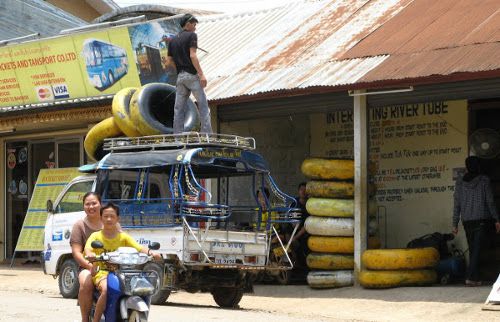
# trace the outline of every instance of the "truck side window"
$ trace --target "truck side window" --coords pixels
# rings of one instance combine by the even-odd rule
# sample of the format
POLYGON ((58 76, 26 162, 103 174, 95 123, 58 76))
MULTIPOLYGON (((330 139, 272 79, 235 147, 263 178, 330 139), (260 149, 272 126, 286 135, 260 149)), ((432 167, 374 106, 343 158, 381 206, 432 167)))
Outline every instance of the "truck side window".
POLYGON ((87 192, 91 191, 92 186, 94 181, 84 181, 76 183, 69 188, 64 195, 59 203, 56 207, 55 212, 58 213, 67 213, 72 212, 83 211, 83 197, 87 192))

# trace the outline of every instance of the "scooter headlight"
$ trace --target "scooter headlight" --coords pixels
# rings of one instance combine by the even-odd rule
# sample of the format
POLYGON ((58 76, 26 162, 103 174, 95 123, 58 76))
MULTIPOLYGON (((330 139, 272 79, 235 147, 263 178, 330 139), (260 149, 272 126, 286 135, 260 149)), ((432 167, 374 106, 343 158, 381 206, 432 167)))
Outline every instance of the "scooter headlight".
POLYGON ((148 257, 146 254, 138 253, 120 253, 115 255, 111 256, 109 261, 114 264, 125 265, 140 265, 145 263, 148 261, 148 257))
POLYGON ((153 294, 155 290, 155 288, 146 277, 142 276, 133 276, 130 282, 131 291, 132 295, 144 296, 153 294))

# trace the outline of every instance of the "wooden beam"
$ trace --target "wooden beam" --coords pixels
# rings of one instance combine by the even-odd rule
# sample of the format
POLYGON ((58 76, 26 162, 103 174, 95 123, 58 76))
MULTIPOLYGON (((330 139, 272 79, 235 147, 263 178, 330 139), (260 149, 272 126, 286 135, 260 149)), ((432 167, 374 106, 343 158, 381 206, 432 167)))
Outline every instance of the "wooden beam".
MULTIPOLYGON (((354 263, 355 285, 359 285, 358 278, 360 272, 362 268, 361 261, 361 257, 367 246, 367 222, 368 184, 368 111, 366 103, 366 95, 353 96, 354 104, 353 112, 354 124, 354 207, 354 263)), ((356 90, 355 93, 361 94, 365 90, 356 90)))

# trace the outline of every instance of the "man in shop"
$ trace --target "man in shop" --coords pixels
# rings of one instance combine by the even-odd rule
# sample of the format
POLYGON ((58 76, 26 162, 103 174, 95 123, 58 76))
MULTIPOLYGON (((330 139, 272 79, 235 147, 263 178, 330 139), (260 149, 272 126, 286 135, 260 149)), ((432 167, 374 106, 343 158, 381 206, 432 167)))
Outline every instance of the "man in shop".
POLYGON ((181 19, 180 26, 184 29, 169 42, 167 64, 175 67, 177 73, 176 96, 174 107, 174 115, 173 128, 174 134, 182 133, 184 129, 185 112, 190 94, 192 93, 196 99, 201 119, 201 133, 212 133, 210 111, 204 89, 207 84, 207 80, 202 70, 199 60, 197 56, 198 42, 197 34, 195 32, 198 21, 192 14, 187 14, 181 19))
POLYGON ((500 219, 496 209, 489 178, 481 173, 480 160, 474 156, 470 156, 465 160, 466 172, 464 176, 457 179, 455 186, 454 197, 453 223, 452 230, 455 235, 458 233, 458 224, 461 218, 465 232, 469 249, 469 266, 467 270, 465 282, 466 286, 478 286, 482 285, 479 274, 479 265, 481 250, 485 244, 489 232, 492 218, 495 222, 496 233, 500 233, 500 219))
POLYGON ((302 214, 300 222, 297 233, 293 238, 292 244, 293 244, 296 251, 297 259, 297 263, 300 267, 305 268, 306 266, 306 257, 308 253, 307 240, 309 236, 305 229, 305 221, 309 215, 306 208, 306 204, 308 197, 306 191, 306 182, 301 182, 298 186, 298 195, 295 199, 296 203, 296 207, 301 209, 302 214))

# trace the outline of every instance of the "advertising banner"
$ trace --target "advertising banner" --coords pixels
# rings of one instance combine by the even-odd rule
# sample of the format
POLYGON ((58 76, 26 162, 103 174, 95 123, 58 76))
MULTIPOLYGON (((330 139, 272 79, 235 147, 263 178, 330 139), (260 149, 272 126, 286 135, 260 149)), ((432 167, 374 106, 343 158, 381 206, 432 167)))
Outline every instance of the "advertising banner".
POLYGON ((96 97, 113 94, 126 87, 137 87, 152 82, 165 82, 173 84, 175 80, 175 72, 166 69, 166 60, 168 53, 168 42, 181 30, 177 19, 168 18, 163 20, 121 27, 116 27, 35 41, 0 48, 0 107, 51 102, 79 98, 96 97))
POLYGON ((34 188, 28 208, 18 240, 15 251, 42 251, 44 248, 44 230, 47 217, 47 213, 46 208, 48 200, 56 201, 55 199, 67 184, 76 177, 81 174, 77 168, 63 168, 59 169, 41 169, 36 183, 34 188))
MULTIPOLYGON (((467 101, 459 100, 411 104, 404 104, 369 109, 369 160, 375 164, 376 173, 371 179, 377 188, 376 197, 379 213, 389 226, 388 243, 390 247, 404 247, 410 239, 435 231, 450 232, 452 219, 454 180, 464 166, 464 161, 467 155, 467 101)), ((335 158, 353 158, 353 125, 352 110, 344 110, 331 113, 311 115, 312 142, 311 155, 315 156, 335 158)))

